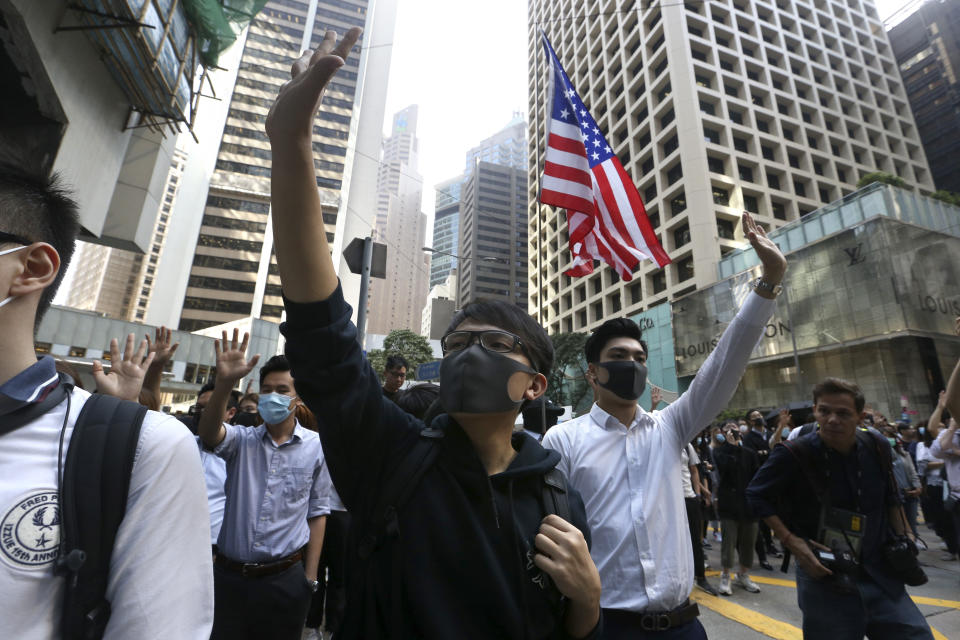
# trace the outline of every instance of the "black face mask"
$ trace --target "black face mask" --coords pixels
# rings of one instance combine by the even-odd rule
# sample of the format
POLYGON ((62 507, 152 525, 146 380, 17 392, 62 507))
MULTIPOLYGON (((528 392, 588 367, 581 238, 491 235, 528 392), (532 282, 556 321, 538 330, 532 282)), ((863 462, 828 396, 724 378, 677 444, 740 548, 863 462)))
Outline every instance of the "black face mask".
POLYGON ((523 400, 513 400, 508 393, 510 379, 515 373, 537 374, 531 367, 499 353, 487 351, 477 343, 465 349, 450 354, 443 359, 440 368, 440 401, 447 413, 498 413, 518 410, 523 400))
POLYGON ((755 427, 761 428, 763 427, 765 423, 763 419, 761 418, 754 418, 752 422, 755 427))
POLYGON ((262 423, 257 412, 252 412, 240 411, 235 414, 233 421, 233 424, 246 427, 255 427, 262 423))
POLYGON ((610 374, 606 383, 596 380, 600 386, 610 391, 619 397, 626 400, 635 400, 639 398, 646 386, 647 369, 644 364, 634 361, 611 361, 598 363, 598 366, 606 370, 610 374))

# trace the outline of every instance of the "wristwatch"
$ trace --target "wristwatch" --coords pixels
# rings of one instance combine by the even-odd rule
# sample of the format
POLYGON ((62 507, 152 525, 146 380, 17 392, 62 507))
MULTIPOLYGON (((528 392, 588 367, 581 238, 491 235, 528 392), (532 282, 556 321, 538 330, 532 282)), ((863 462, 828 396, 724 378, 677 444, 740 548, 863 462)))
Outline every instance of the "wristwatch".
POLYGON ((780 284, 774 285, 764 280, 759 276, 752 284, 753 288, 757 290, 773 293, 774 296, 778 296, 783 290, 783 286, 780 284))
POLYGON ((311 587, 312 592, 316 593, 318 591, 319 585, 319 580, 311 580, 313 581, 308 581, 311 587))

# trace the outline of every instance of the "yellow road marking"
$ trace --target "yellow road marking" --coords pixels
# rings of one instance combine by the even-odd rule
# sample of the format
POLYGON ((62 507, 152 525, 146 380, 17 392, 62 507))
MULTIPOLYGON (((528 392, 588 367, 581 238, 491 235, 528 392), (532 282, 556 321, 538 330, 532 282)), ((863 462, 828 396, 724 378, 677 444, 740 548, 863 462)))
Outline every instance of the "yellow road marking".
MULTIPOLYGON (((745 625, 772 638, 783 639, 802 638, 802 634, 796 627, 753 611, 719 598, 695 591, 689 595, 691 599, 723 616, 745 625), (773 634, 795 633, 794 635, 775 635, 773 634)), ((912 600, 919 605, 960 609, 960 601, 949 600, 922 596, 911 596, 912 600)), ((751 578, 754 582, 792 588, 796 588, 796 581, 752 575, 751 578)), ((946 636, 930 625, 931 631, 935 640, 948 640, 946 636)), ((705 572, 708 577, 720 576, 721 572, 714 570, 705 572)))
POLYGON ((780 621, 724 599, 696 591, 690 595, 691 600, 725 617, 748 627, 771 638, 778 640, 802 640, 802 631, 793 625, 780 621))

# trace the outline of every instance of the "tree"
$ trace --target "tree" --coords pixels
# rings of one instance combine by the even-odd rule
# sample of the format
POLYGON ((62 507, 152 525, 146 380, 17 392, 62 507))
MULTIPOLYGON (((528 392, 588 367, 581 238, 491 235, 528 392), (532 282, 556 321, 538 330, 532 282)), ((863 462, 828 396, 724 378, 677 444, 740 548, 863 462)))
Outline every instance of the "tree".
POLYGON ((381 380, 387 356, 392 355, 401 355, 409 362, 408 376, 412 378, 418 365, 435 360, 432 348, 426 338, 407 329, 392 330, 385 339, 383 349, 376 349, 368 351, 367 358, 375 372, 381 380))
POLYGON ((554 362, 548 377, 548 386, 547 395, 551 401, 560 406, 573 405, 575 412, 586 397, 592 395, 592 390, 586 380, 587 365, 584 355, 584 346, 589 334, 576 332, 558 334, 552 337, 554 348, 554 362))
POLYGON ((863 175, 858 181, 856 185, 858 189, 875 182, 879 182, 892 185, 901 188, 909 188, 908 183, 902 178, 896 175, 885 172, 878 171, 863 175))
POLYGON ((930 197, 956 206, 960 206, 960 194, 944 190, 936 190, 930 197))

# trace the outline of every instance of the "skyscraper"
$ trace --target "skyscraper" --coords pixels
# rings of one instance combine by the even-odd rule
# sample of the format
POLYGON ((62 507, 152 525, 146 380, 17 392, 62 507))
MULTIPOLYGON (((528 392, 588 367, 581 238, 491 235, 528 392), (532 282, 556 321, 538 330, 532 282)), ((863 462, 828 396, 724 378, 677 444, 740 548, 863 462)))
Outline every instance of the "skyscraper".
MULTIPOLYGON (((282 311, 280 283, 269 229, 270 149, 264 129, 265 117, 281 85, 289 79, 289 68, 301 51, 317 44, 328 28, 341 33, 353 26, 365 26, 368 0, 271 0, 250 25, 207 199, 180 318, 180 329, 190 331, 250 316, 279 322, 282 311)), ((355 98, 358 84, 358 56, 355 50, 327 88, 323 107, 314 123, 313 136, 317 185, 324 208, 324 220, 331 242, 336 228, 355 98)))
POLYGON ((461 193, 458 286, 458 301, 463 305, 480 298, 506 301, 527 308, 527 250, 526 229, 527 187, 526 170, 484 162, 478 160, 466 179, 461 193))
POLYGON ((942 2, 926 1, 910 15, 890 30, 888 34, 914 115, 936 188, 960 193, 960 76, 960 5, 956 2, 942 2))
POLYGON ((416 135, 418 107, 412 104, 394 115, 390 137, 384 139, 377 189, 377 213, 374 232, 374 239, 387 245, 387 279, 375 279, 370 282, 367 333, 386 334, 395 329, 408 329, 417 333, 421 326, 421 314, 428 293, 429 258, 420 251, 425 242, 426 216, 421 212, 422 192, 422 180, 418 172, 418 141, 416 135))
POLYGON ((562 274, 570 265, 566 222, 561 212, 535 203, 538 177, 530 182, 530 309, 552 333, 589 330, 612 316, 638 312, 716 281, 718 259, 743 242, 738 223, 743 209, 753 212, 761 226, 772 229, 852 192, 861 175, 878 170, 896 173, 923 190, 934 187, 893 55, 871 0, 851 0, 842 5, 803 0, 653 3, 641 7, 577 17, 578 5, 569 2, 533 0, 529 20, 531 174, 537 175, 543 151, 548 89, 539 28, 543 27, 584 101, 638 187, 654 229, 673 262, 662 270, 650 261, 641 263, 630 282, 623 282, 606 266, 576 280, 562 274))
POLYGON ((510 122, 501 130, 488 138, 484 139, 481 143, 467 152, 466 157, 465 171, 469 172, 475 167, 477 160, 521 169, 527 169, 526 123, 522 112, 515 112, 510 122))
POLYGON ((150 246, 146 254, 140 254, 125 250, 81 242, 78 246, 76 262, 79 266, 76 270, 72 284, 67 292, 66 305, 79 309, 94 311, 113 318, 131 321, 143 321, 152 300, 153 285, 157 275, 157 265, 167 239, 169 216, 179 193, 179 185, 186 159, 185 153, 178 149, 173 152, 173 159, 163 187, 163 198, 157 213, 150 246))
POLYGON ((464 177, 461 175, 443 182, 435 186, 436 194, 432 242, 430 246, 437 251, 430 256, 430 288, 444 283, 451 272, 457 268, 455 256, 459 246, 459 224, 460 200, 464 177))

